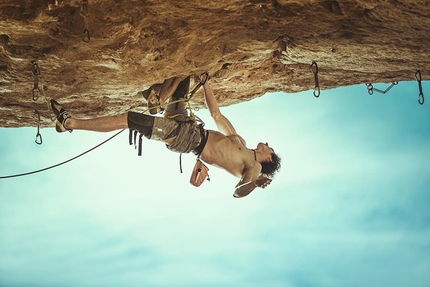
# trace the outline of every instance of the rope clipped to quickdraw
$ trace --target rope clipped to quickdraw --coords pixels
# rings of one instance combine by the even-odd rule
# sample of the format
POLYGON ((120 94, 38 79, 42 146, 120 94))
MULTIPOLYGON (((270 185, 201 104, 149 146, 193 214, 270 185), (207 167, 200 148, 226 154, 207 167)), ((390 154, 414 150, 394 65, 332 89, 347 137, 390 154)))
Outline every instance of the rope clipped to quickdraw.
POLYGON ((318 66, 316 62, 314 61, 311 62, 310 68, 314 75, 315 86, 313 94, 317 99, 320 95, 320 89, 318 75, 318 66))
POLYGON ((82 0, 81 2, 80 15, 83 17, 84 21, 84 27, 83 36, 82 40, 87 43, 91 42, 90 41, 90 32, 88 26, 88 0, 82 0))
POLYGON ((421 106, 422 105, 424 104, 424 96, 422 88, 422 82, 421 84, 422 79, 420 70, 416 70, 415 75, 416 80, 417 80, 419 92, 418 102, 421 106))
POLYGON ((372 83, 366 84, 366 85, 369 95, 373 95, 373 91, 380 92, 378 93, 384 94, 388 93, 391 89, 393 87, 399 83, 397 82, 392 82, 391 85, 384 90, 381 90, 373 87, 372 83))

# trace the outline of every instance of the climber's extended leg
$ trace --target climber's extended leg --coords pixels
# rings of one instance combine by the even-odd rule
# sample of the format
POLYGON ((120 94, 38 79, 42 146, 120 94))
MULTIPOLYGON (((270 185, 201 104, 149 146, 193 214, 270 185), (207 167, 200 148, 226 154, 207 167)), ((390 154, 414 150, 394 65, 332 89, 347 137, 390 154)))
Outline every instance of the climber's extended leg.
POLYGON ((127 122, 127 113, 117 115, 113 116, 108 116, 91 119, 77 119, 72 117, 68 119, 65 123, 64 127, 71 130, 84 130, 100 132, 108 132, 116 130, 123 129, 128 127, 127 122))
POLYGON ((84 130, 102 132, 107 132, 127 128, 128 126, 128 120, 127 122, 128 113, 121 114, 113 116, 109 116, 92 119, 78 119, 71 117, 69 113, 63 109, 61 105, 57 102, 55 100, 51 100, 51 106, 53 111, 57 118, 56 123, 56 128, 57 132, 71 131, 75 129, 80 130, 84 130))

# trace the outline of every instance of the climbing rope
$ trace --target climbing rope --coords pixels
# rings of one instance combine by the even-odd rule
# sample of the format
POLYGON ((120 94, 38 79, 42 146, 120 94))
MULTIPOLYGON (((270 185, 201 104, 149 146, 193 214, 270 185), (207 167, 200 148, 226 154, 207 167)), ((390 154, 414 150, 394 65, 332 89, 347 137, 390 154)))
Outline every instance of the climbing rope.
POLYGON ((88 150, 72 158, 62 162, 48 167, 33 171, 29 172, 11 175, 5 176, 0 176, 0 179, 4 179, 18 177, 25 176, 41 172, 58 167, 74 160, 94 150, 112 139, 117 136, 125 130, 126 129, 122 129, 122 130, 118 132, 109 138, 99 144, 88 150))
POLYGON ((315 86, 313 94, 317 99, 320 95, 320 89, 318 75, 318 66, 316 62, 314 61, 311 62, 310 68, 314 75, 315 86))
MULTIPOLYGON (((189 111, 189 116, 191 120, 196 120, 204 124, 203 120, 193 113, 193 109, 194 110, 198 111, 198 108, 192 108, 190 102, 190 101, 195 93, 197 92, 199 88, 203 86, 209 78, 209 76, 208 72, 205 72, 200 75, 200 80, 198 84, 183 98, 173 101, 171 101, 151 107, 151 109, 156 108, 160 108, 160 110, 164 110, 167 106, 178 103, 183 102, 185 102, 189 111), (201 80, 204 76, 205 77, 203 81, 201 80)), ((169 115, 171 116, 167 117, 172 119, 178 116, 180 116, 183 114, 176 114, 174 115, 169 115)), ((150 110, 148 109, 143 112, 150 110)))

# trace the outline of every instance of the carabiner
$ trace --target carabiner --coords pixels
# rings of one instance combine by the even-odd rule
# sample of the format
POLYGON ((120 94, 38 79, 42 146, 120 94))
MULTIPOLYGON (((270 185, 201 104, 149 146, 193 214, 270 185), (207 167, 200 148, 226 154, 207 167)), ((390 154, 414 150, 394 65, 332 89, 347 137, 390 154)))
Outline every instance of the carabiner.
POLYGON ((40 133, 40 115, 38 111, 36 109, 34 112, 34 116, 36 117, 37 123, 37 130, 35 142, 36 144, 41 145, 43 141, 42 142, 42 137, 40 133))
POLYGON ((87 43, 91 42, 90 41, 90 33, 88 28, 85 28, 83 33, 83 37, 82 40, 87 43))
POLYGON ((32 92, 32 97, 33 101, 36 101, 38 99, 41 92, 41 91, 37 84, 35 84, 33 89, 32 92))
POLYGON ((80 15, 83 17, 87 17, 88 13, 88 0, 82 0, 80 12, 80 15))
POLYGON ((202 86, 203 85, 206 83, 209 78, 209 74, 206 70, 206 72, 204 72, 200 75, 199 79, 202 86), (201 80, 203 77, 204 75, 205 77, 204 81, 201 81, 201 80))
POLYGON ((424 94, 421 92, 419 95, 418 102, 421 106, 422 105, 424 104, 424 94))
POLYGON ((31 69, 33 76, 38 77, 40 74, 40 70, 38 65, 36 61, 34 60, 30 61, 31 63, 31 69))
POLYGON ((43 143, 41 134, 38 132, 37 131, 35 143, 39 145, 41 145, 43 143))
POLYGON ((365 84, 367 88, 368 92, 369 95, 373 95, 373 86, 370 82, 369 84, 365 84))

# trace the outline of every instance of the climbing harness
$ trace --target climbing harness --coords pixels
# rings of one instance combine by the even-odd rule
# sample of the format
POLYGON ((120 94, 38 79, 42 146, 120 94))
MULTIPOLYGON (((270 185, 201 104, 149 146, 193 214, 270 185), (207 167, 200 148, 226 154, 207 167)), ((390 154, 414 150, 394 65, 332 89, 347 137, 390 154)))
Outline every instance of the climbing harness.
POLYGON ((422 88, 422 82, 421 84, 422 79, 420 70, 416 70, 415 74, 415 78, 416 78, 418 84, 419 94, 418 103, 421 105, 425 104, 424 103, 424 96, 422 88))
MULTIPOLYGON (((185 102, 188 110, 189 110, 189 116, 190 120, 199 122, 204 126, 204 122, 198 116, 193 113, 193 109, 191 106, 190 101, 195 93, 197 92, 200 87, 204 85, 209 78, 208 72, 205 72, 200 75, 200 79, 204 78, 204 80, 201 80, 199 82, 189 93, 182 98, 176 100, 163 103, 146 109, 143 113, 146 113, 149 109, 158 108, 163 112, 168 105, 176 104, 181 102, 185 102)), ((138 156, 142 155, 143 134, 138 131, 129 129, 129 145, 133 145, 138 151, 138 156), (139 139, 137 142, 137 136, 139 133, 139 139)), ((183 115, 181 114, 168 115, 168 119, 175 119, 173 118, 183 115)), ((194 109, 197 110, 199 109, 194 109)))
POLYGON ((313 94, 317 99, 320 95, 320 89, 318 75, 318 66, 316 62, 314 61, 311 62, 310 68, 314 75, 315 86, 313 94))
MULTIPOLYGON (((200 79, 198 84, 186 95, 182 98, 175 100, 166 102, 157 106, 153 106, 147 109, 142 113, 145 113, 151 109, 156 108, 161 110, 160 114, 162 114, 166 107, 173 104, 177 104, 181 102, 186 102, 186 107, 189 111, 188 118, 193 121, 200 122, 200 133, 203 129, 204 123, 198 116, 193 113, 193 109, 190 104, 190 101, 199 88, 203 86, 209 78, 208 72, 205 72, 200 75, 200 79)), ((190 183, 195 186, 200 186, 205 179, 210 180, 208 173, 208 169, 198 157, 195 165, 190 179, 190 183)), ((143 133, 136 130, 129 129, 129 145, 133 145, 138 151, 138 156, 142 156, 142 151, 143 133), (139 133, 139 139, 137 142, 137 136, 139 133)), ((180 153, 179 158, 179 163, 180 173, 183 173, 182 166, 182 153, 180 153)), ((175 115, 170 115, 166 118, 173 119, 179 116, 183 116, 183 114, 173 114, 175 115)))
POLYGON ((92 151, 111 140, 112 139, 117 136, 125 130, 126 129, 122 129, 122 130, 118 132, 109 138, 99 144, 80 154, 72 158, 57 164, 48 167, 33 171, 25 173, 11 175, 5 176, 0 176, 0 179, 12 178, 17 177, 25 176, 37 173, 51 169, 63 165, 76 159, 92 151))
POLYGON ((384 90, 383 91, 379 89, 373 87, 372 83, 366 84, 365 84, 367 88, 369 95, 373 95, 373 91, 375 91, 384 94, 388 93, 391 89, 393 87, 399 83, 397 82, 392 82, 390 86, 384 90))
POLYGON ((36 144, 41 145, 43 141, 42 142, 42 137, 40 133, 40 115, 38 111, 36 109, 34 112, 34 115, 36 119, 37 123, 36 122, 37 126, 37 130, 35 142, 36 144))
POLYGON ((88 0, 82 0, 81 2, 80 15, 83 17, 84 21, 84 27, 83 36, 82 40, 87 43, 91 42, 90 41, 90 32, 88 26, 88 0))

